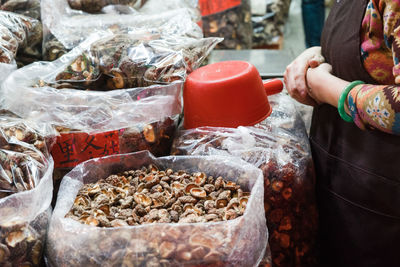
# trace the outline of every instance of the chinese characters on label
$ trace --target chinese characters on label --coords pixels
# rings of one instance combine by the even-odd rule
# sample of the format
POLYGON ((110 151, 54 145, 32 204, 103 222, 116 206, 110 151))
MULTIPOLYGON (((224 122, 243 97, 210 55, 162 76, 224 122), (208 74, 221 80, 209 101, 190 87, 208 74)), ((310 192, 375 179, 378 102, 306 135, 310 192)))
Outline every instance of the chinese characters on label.
POLYGON ((79 133, 68 133, 62 134, 57 138, 57 142, 52 151, 52 155, 54 159, 56 168, 68 168, 73 167, 82 162, 90 159, 119 153, 119 131, 111 131, 109 132, 95 134, 79 133))

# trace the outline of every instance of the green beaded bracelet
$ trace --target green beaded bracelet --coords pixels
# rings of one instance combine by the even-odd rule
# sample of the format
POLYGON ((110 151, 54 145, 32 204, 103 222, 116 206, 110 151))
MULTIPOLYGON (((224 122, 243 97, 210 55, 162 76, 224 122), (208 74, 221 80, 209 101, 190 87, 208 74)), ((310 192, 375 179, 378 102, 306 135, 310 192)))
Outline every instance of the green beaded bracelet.
POLYGON ((349 122, 353 122, 353 118, 346 113, 345 108, 345 103, 348 95, 351 89, 360 84, 364 84, 364 82, 362 81, 356 80, 347 85, 341 94, 339 99, 338 102, 338 111, 340 116, 344 121, 349 122))

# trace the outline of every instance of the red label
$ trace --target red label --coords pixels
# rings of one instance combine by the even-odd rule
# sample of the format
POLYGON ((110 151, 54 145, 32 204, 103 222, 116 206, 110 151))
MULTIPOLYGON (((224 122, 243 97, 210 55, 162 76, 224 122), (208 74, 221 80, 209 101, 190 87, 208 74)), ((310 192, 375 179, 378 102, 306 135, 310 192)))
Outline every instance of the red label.
POLYGON ((119 131, 112 131, 108 132, 94 134, 80 133, 65 133, 58 136, 56 144, 54 145, 51 153, 55 163, 55 168, 71 168, 84 161, 91 159, 115 154, 119 154, 119 131))
POLYGON ((240 5, 241 4, 241 0, 199 0, 199 3, 202 16, 205 16, 217 13, 240 5))

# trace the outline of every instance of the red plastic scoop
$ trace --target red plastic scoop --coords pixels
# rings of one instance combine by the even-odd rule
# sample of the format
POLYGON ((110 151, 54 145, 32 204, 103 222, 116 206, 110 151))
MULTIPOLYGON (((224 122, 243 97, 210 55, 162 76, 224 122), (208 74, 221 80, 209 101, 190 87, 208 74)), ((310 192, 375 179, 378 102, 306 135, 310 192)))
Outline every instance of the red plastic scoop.
POLYGON ((275 79, 263 82, 257 70, 252 64, 242 61, 225 61, 205 66, 196 70, 189 75, 186 81, 183 94, 184 100, 184 127, 187 129, 204 126, 227 127, 249 126, 257 124, 269 116, 272 111, 268 101, 268 95, 276 94, 282 91, 283 85, 281 80, 275 79))

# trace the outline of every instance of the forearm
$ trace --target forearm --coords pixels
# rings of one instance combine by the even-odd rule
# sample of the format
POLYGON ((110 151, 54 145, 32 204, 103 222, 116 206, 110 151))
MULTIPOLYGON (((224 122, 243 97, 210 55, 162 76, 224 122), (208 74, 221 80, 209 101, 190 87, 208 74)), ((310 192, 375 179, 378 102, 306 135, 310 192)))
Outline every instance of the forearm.
MULTIPOLYGON (((385 132, 393 134, 400 134, 400 107, 400 86, 370 85, 365 84, 356 86, 352 89, 348 95, 345 107, 347 113, 352 116, 355 124, 362 129, 371 128, 378 129, 385 132)), ((338 101, 343 91, 350 82, 343 80, 332 75, 329 71, 322 69, 309 69, 307 73, 307 81, 310 89, 310 93, 314 99, 321 103, 327 103, 335 107, 338 107, 338 101)))
POLYGON ((310 69, 307 74, 307 83, 312 93, 316 95, 319 102, 327 103, 337 108, 339 98, 344 89, 349 83, 349 82, 341 79, 334 76, 328 72, 310 69))

